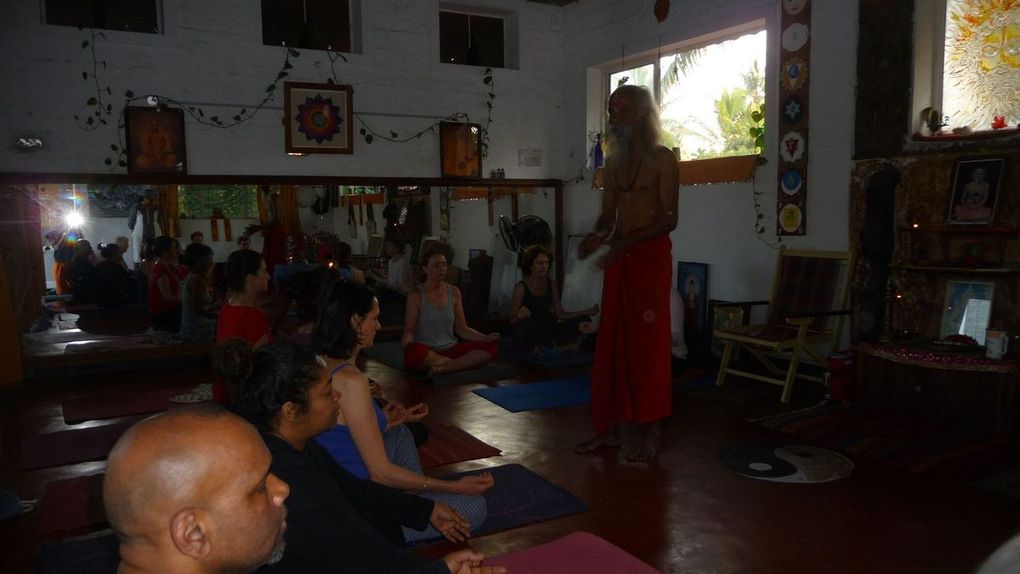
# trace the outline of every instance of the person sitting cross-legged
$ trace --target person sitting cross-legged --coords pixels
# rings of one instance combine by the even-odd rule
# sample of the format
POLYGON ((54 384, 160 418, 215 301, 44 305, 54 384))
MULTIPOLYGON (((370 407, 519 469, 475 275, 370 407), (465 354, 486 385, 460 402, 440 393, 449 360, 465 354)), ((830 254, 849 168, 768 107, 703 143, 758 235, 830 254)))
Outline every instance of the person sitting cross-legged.
MULTIPOLYGON (((372 345, 378 328, 379 304, 371 289, 355 283, 335 282, 322 303, 313 339, 313 348, 325 361, 335 388, 340 391, 337 424, 315 438, 337 462, 353 474, 397 489, 420 492, 423 497, 443 501, 465 516, 474 530, 481 525, 487 514, 486 500, 480 495, 494 484, 492 475, 487 472, 466 476, 455 481, 440 480, 424 476, 412 433, 404 423, 419 423, 428 413, 428 405, 421 403, 406 408, 398 403, 389 403, 381 408, 373 399, 368 378, 356 367, 359 351, 372 345)), ((431 528, 418 532, 405 527, 404 536, 409 541, 439 537, 439 533, 431 528)))
POLYGON ((260 566, 280 560, 283 555, 286 510, 283 504, 289 493, 288 485, 270 471, 271 456, 254 427, 217 404, 206 403, 175 409, 136 423, 120 438, 109 455, 103 486, 103 500, 109 521, 120 541, 120 574, 149 572, 198 573, 227 573, 252 572, 260 566))
POLYGON ((401 342, 404 347, 405 368, 410 370, 427 369, 430 376, 476 368, 497 358, 499 333, 484 334, 468 326, 465 318, 460 290, 446 282, 447 262, 445 251, 437 246, 427 249, 422 258, 427 279, 408 295, 404 327, 401 342))
POLYGON ((420 531, 431 525, 452 542, 463 542, 469 534, 468 521, 448 506, 356 477, 336 463, 314 437, 334 426, 339 410, 333 376, 312 350, 285 339, 262 347, 253 352, 245 342, 234 340, 218 347, 213 358, 221 372, 233 381, 237 392, 231 395, 231 408, 257 426, 273 458, 271 472, 287 482, 291 489, 288 507, 286 546, 282 560, 263 571, 269 573, 371 573, 498 574, 506 569, 478 566, 484 556, 469 550, 456 551, 435 562, 413 555, 399 547, 404 541, 401 525, 420 531))

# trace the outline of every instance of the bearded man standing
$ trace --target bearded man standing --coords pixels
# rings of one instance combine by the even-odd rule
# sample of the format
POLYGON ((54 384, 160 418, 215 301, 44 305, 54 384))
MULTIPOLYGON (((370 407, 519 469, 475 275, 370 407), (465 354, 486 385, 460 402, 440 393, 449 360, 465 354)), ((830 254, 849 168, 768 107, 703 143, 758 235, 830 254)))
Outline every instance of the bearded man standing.
POLYGON ((624 443, 620 458, 631 461, 653 460, 659 449, 661 420, 671 415, 670 311, 669 299, 672 277, 671 232, 677 225, 679 174, 677 157, 660 143, 660 128, 657 107, 650 93, 640 86, 624 85, 613 92, 608 101, 609 127, 604 193, 601 210, 593 232, 579 246, 579 257, 585 258, 604 245, 609 247, 599 264, 605 269, 601 309, 602 313, 592 372, 592 414, 596 437, 576 446, 579 453, 624 443))

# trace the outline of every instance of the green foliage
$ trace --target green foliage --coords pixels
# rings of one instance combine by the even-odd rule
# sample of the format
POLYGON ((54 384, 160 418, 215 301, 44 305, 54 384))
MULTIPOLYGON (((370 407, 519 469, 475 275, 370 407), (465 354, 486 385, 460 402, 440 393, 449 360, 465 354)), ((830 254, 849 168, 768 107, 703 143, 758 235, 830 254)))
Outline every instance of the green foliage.
POLYGON ((211 218, 215 209, 219 209, 225 218, 231 219, 258 218, 257 191, 257 186, 251 185, 187 185, 179 187, 178 196, 178 208, 181 218, 194 219, 207 219, 211 218))

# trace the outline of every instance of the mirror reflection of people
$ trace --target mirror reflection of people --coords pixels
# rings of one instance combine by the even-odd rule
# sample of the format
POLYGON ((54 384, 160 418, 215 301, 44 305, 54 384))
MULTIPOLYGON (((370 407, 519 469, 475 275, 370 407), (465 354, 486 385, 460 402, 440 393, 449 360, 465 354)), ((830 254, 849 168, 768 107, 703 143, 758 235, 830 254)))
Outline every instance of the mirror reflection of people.
POLYGON ((142 138, 142 153, 137 156, 135 161, 137 168, 146 169, 174 168, 178 162, 171 140, 163 129, 160 121, 154 119, 149 122, 148 129, 142 138))
POLYGON ((498 357, 499 333, 484 334, 468 326, 463 309, 461 292, 458 288, 446 282, 448 265, 444 248, 437 245, 427 249, 422 258, 426 277, 425 282, 409 294, 401 343, 404 347, 405 368, 413 370, 427 369, 430 376, 475 368, 492 361, 498 357))
POLYGON ((513 338, 514 351, 526 353, 534 351, 537 346, 561 345, 567 347, 579 347, 581 333, 579 328, 582 323, 591 322, 591 316, 598 313, 598 304, 580 311, 567 311, 563 308, 555 282, 549 275, 552 258, 551 252, 543 246, 534 245, 527 248, 522 255, 520 265, 524 278, 513 287, 511 307, 511 323, 514 327, 513 338))
POLYGON ((191 244, 204 244, 204 236, 203 232, 196 230, 190 234, 190 238, 191 244))
POLYGON ((592 417, 596 436, 576 446, 580 454, 604 446, 619 446, 621 424, 634 428, 620 454, 626 461, 652 460, 658 452, 661 422, 672 413, 671 390, 669 289, 672 278, 672 258, 669 234, 677 225, 679 174, 677 157, 661 144, 658 108, 648 89, 628 84, 617 88, 609 98, 609 152, 604 170, 606 183, 596 227, 579 246, 579 257, 587 257, 604 244, 610 247, 599 263, 605 268, 599 333, 592 372, 592 417))
POLYGON ((243 235, 238 238, 237 243, 237 250, 251 250, 251 241, 250 237, 246 235, 243 235))
POLYGON ((964 185, 960 198, 960 202, 953 209, 955 219, 959 221, 986 221, 992 218, 992 208, 987 205, 991 191, 990 184, 987 180, 987 169, 977 166, 971 173, 971 181, 964 185))
POLYGON ((117 442, 109 455, 103 485, 103 501, 107 516, 120 541, 118 572, 249 573, 264 565, 283 559, 286 510, 284 503, 289 494, 289 486, 270 471, 271 455, 255 429, 241 418, 216 405, 207 404, 176 408, 133 425, 117 442))
POLYGON ((406 245, 402 237, 392 235, 385 238, 383 244, 383 251, 388 259, 385 270, 374 271, 369 273, 376 283, 377 294, 385 321, 402 322, 406 306, 406 297, 414 288, 414 281, 413 272, 409 258, 406 253, 406 245))

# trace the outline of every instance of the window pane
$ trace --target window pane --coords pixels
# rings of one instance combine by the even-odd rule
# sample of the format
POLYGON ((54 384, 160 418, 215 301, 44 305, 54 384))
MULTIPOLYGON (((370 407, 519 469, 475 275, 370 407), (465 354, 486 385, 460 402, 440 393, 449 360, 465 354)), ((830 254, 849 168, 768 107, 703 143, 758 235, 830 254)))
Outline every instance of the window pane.
POLYGON ((615 73, 610 75, 610 83, 609 87, 610 93, 620 86, 625 84, 642 86, 654 94, 654 64, 648 64, 646 65, 615 73))
POLYGON ((968 126, 980 130, 990 129, 995 116, 1003 116, 1010 124, 1020 118, 1020 60, 1020 6, 1008 3, 973 0, 947 0, 942 108, 952 127, 968 126))
POLYGON ((468 28, 468 15, 459 13, 440 11, 440 62, 459 64, 467 64, 469 43, 468 28))
POLYGON ((473 15, 470 18, 470 43, 468 51, 468 63, 473 65, 504 68, 504 24, 503 19, 473 15))
POLYGON ((351 28, 349 0, 262 0, 262 15, 263 45, 282 45, 304 49, 330 50, 345 52, 351 51, 351 28))
POLYGON ((661 72, 663 143, 668 147, 680 148, 681 160, 755 154, 759 152, 748 130, 759 125, 750 117, 764 102, 764 86, 766 43, 766 31, 756 33, 664 57, 660 61, 661 72))
POLYGON ((145 33, 159 33, 159 6, 157 0, 45 0, 46 20, 47 24, 89 27, 100 29, 118 30, 145 33))
POLYGON ((181 219, 211 219, 217 208, 222 212, 222 216, 228 219, 253 219, 258 218, 257 198, 257 187, 241 185, 211 186, 190 185, 179 187, 178 198, 178 206, 181 219))

